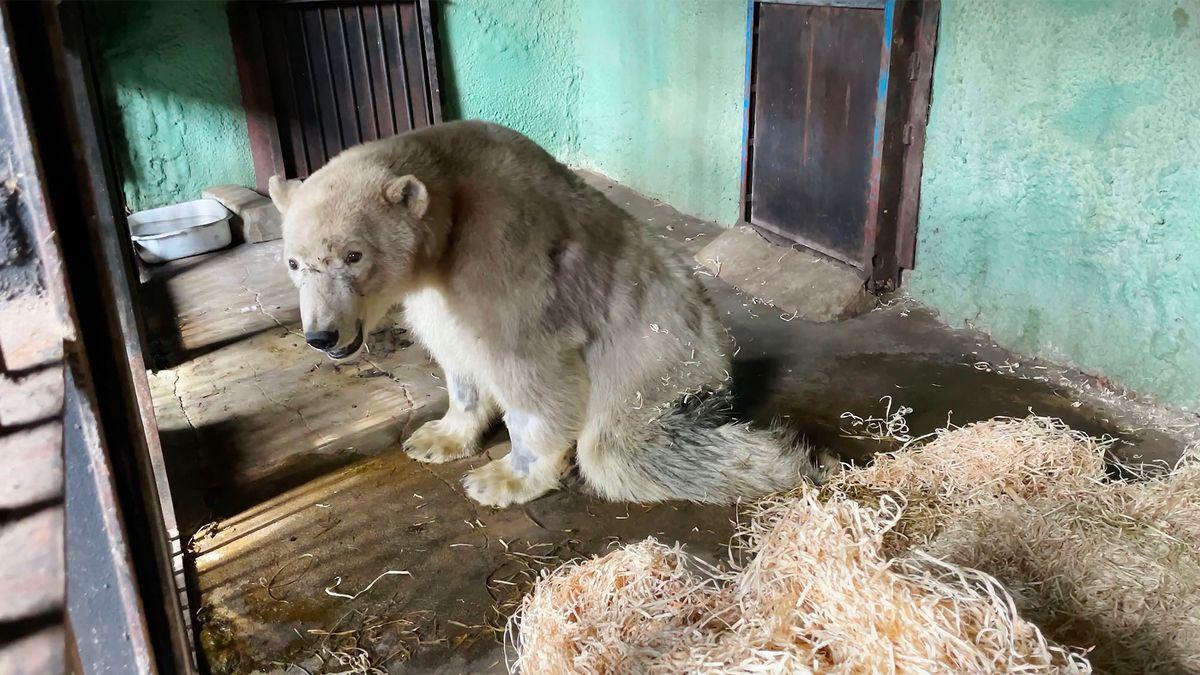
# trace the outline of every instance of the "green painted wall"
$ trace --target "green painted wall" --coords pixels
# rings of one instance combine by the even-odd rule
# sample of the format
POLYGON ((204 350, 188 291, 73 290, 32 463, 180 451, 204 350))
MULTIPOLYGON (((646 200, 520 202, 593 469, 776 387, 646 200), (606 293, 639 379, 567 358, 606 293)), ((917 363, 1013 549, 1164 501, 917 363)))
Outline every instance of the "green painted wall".
POLYGON ((115 133, 114 150, 119 160, 126 203, 133 211, 198 198, 203 187, 230 182, 253 187, 254 176, 224 2, 96 2, 91 6, 98 20, 100 52, 101 88, 110 129, 115 133))
POLYGON ((738 219, 745 78, 746 3, 742 0, 592 0, 581 2, 582 36, 577 49, 581 72, 579 165, 602 173, 651 196, 667 201, 682 211, 729 225, 738 219))
POLYGON ((1057 0, 1053 2, 995 2, 991 0, 945 0, 943 6, 924 170, 916 268, 909 287, 915 296, 939 309, 943 318, 953 324, 969 323, 992 334, 999 342, 1022 351, 1069 362, 1175 404, 1200 405, 1200 0, 1057 0))
POLYGON ((745 0, 545 0, 535 3, 494 0, 457 0, 442 4, 442 62, 448 110, 457 117, 490 119, 524 131, 569 165, 596 170, 689 213, 724 223, 736 222, 740 174, 743 94, 745 71, 745 0))
POLYGON ((561 160, 572 163, 578 155, 579 64, 574 54, 578 38, 578 0, 543 0, 539 2, 513 2, 509 0, 456 0, 439 4, 441 10, 440 71, 443 81, 444 115, 448 118, 479 118, 498 122, 522 131, 561 160))

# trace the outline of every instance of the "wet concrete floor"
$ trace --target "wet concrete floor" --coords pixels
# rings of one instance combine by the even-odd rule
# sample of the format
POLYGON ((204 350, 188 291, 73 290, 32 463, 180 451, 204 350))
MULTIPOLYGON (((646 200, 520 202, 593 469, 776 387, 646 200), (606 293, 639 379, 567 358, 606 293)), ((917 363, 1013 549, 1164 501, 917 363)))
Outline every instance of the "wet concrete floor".
MULTIPOLYGON (((505 672, 502 626, 538 571, 570 558, 602 553, 614 544, 654 536, 714 561, 723 559, 737 509, 676 503, 650 506, 602 503, 569 486, 523 507, 498 510, 478 506, 462 493, 458 477, 488 457, 427 466, 408 459, 398 445, 419 423, 441 414, 446 400, 439 372, 399 325, 372 338, 371 354, 337 367, 306 347, 294 330, 298 315, 276 242, 238 247, 159 270, 150 287, 176 321, 158 324, 162 369, 152 376, 156 406, 182 529, 192 537, 192 571, 206 666, 216 673, 337 671, 368 664, 390 672, 505 672)), ((708 279, 709 289, 739 344, 734 375, 740 408, 749 419, 782 421, 848 460, 860 462, 895 443, 860 438, 843 414, 884 416, 887 405, 912 407, 906 418, 911 435, 998 416, 1050 415, 1088 433, 1120 436, 1124 458, 1173 458, 1197 425, 1194 416, 1163 412, 1070 369, 1021 358, 995 347, 983 333, 946 328, 926 309, 905 300, 838 324, 794 322, 719 281, 708 279), (1173 429, 1151 429, 1164 418, 1175 422, 1173 429)), ((592 175, 589 179, 660 234, 693 253, 719 230, 592 175)), ((501 429, 487 452, 494 457, 507 451, 501 429)))

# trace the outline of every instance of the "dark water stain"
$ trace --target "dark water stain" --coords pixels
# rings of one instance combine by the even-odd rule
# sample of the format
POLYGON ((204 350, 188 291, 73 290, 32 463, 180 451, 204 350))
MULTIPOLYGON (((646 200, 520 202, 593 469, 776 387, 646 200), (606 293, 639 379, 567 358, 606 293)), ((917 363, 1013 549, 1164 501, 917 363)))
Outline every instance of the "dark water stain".
POLYGON ((199 639, 202 656, 208 669, 215 673, 249 672, 264 666, 255 657, 244 636, 238 633, 234 621, 209 616, 202 610, 199 616, 200 624, 199 639))
POLYGON ((959 426, 996 417, 1023 417, 1033 414, 1058 418, 1074 429, 1097 437, 1110 436, 1121 441, 1113 451, 1123 460, 1172 460, 1180 454, 1178 443, 1157 431, 1127 431, 1112 423, 1103 412, 1076 400, 1069 391, 1049 383, 975 368, 972 364, 945 355, 882 353, 838 356, 814 372, 801 377, 773 371, 770 362, 739 364, 742 375, 749 376, 741 399, 744 413, 761 422, 775 420, 803 432, 812 443, 836 451, 845 461, 863 462, 877 452, 897 449, 899 443, 850 437, 856 432, 843 413, 850 412, 863 417, 883 417, 887 403, 880 398, 890 397, 893 412, 902 404, 914 410, 905 416, 912 437, 927 434, 951 424, 959 426), (767 395, 755 390, 765 385, 767 395))

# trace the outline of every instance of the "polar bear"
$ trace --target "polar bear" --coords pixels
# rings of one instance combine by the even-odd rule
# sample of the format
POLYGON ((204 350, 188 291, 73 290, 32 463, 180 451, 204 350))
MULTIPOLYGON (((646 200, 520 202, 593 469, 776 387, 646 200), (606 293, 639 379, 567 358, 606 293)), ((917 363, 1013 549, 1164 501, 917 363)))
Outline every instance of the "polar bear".
POLYGON ((673 499, 721 503, 793 486, 805 477, 816 479, 824 473, 812 450, 781 429, 757 429, 730 419, 728 386, 730 341, 690 263, 524 135, 493 123, 464 121, 439 125, 360 145, 342 152, 304 182, 271 180, 270 196, 283 214, 284 258, 299 295, 305 341, 338 360, 361 349, 363 336, 399 304, 415 336, 445 372, 450 406, 443 418, 423 425, 403 443, 408 455, 422 462, 447 462, 477 454, 483 433, 502 414, 511 439, 510 453, 464 475, 464 489, 478 502, 499 507, 530 501, 558 487, 573 453, 584 483, 604 499, 648 502, 673 499))

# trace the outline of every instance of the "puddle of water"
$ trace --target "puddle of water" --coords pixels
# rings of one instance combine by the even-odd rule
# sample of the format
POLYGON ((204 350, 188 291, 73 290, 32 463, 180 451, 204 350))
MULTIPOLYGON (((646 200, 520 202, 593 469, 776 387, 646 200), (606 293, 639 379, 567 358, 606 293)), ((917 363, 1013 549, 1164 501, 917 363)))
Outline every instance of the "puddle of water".
POLYGON ((833 358, 828 366, 813 373, 792 375, 768 362, 736 363, 735 382, 742 378, 742 412, 761 422, 776 419, 803 432, 810 442, 834 450, 846 460, 862 462, 877 452, 895 449, 899 443, 847 437, 854 432, 852 425, 840 416, 847 411, 860 416, 883 417, 887 404, 879 399, 890 395, 893 412, 901 404, 914 410, 905 417, 912 437, 927 434, 950 423, 957 426, 1001 416, 1024 417, 1033 414, 1058 418, 1072 428, 1094 436, 1111 436, 1124 441, 1115 452, 1123 459, 1173 459, 1179 455, 1179 445, 1158 432, 1124 430, 1108 420, 1105 413, 1073 398, 1070 392, 1049 383, 975 369, 968 363, 933 354, 851 354, 833 358))

